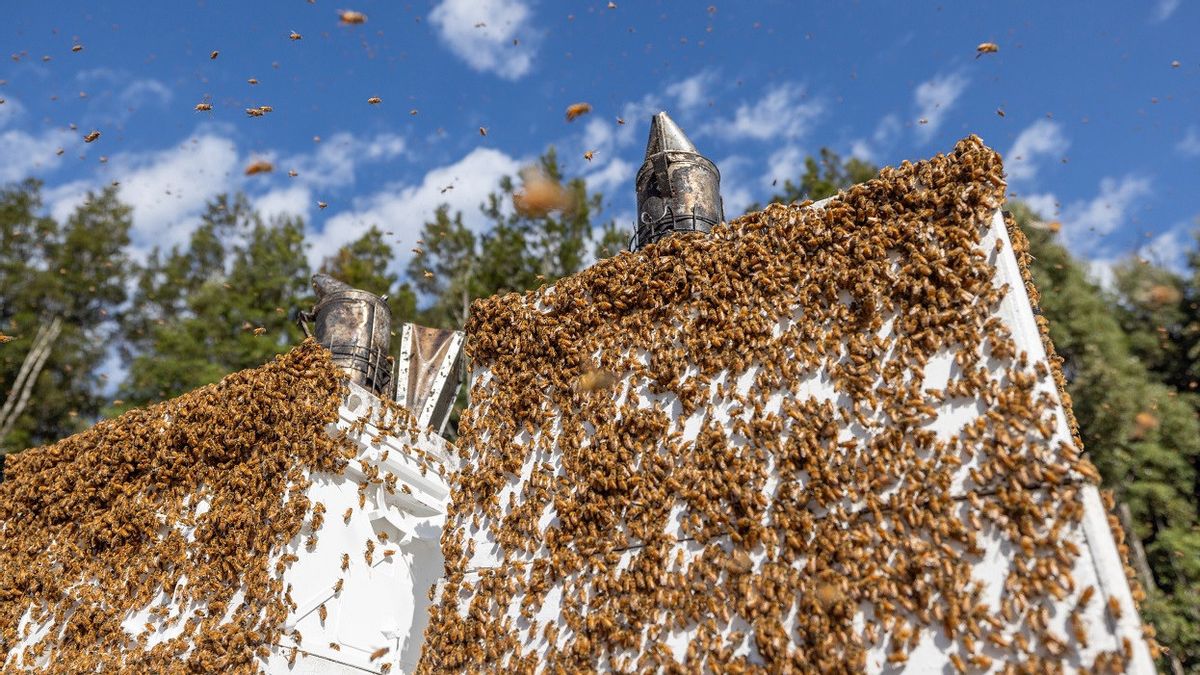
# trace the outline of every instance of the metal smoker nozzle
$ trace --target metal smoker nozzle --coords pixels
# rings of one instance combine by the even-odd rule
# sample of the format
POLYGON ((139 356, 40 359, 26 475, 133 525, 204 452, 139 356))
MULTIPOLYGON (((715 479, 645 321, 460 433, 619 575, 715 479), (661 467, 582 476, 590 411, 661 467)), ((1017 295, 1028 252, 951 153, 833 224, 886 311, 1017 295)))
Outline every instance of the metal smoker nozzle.
POLYGON ((644 163, 637 174, 636 183, 638 221, 629 247, 635 251, 675 232, 690 231, 706 232, 724 219, 723 204, 719 191, 720 175, 714 163, 699 153, 693 144, 666 112, 659 112, 652 117, 644 163))

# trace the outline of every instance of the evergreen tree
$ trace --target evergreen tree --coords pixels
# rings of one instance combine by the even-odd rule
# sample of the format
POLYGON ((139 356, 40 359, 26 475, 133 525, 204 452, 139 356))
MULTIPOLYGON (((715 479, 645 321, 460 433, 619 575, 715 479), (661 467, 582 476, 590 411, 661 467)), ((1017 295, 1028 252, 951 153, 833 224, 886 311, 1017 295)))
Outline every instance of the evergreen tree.
MULTIPOLYGON (((773 195, 769 201, 788 204, 808 199, 817 200, 832 196, 842 189, 874 178, 878 173, 878 167, 868 162, 852 157, 844 160, 835 152, 827 148, 821 148, 818 159, 809 155, 805 160, 805 169, 797 184, 790 179, 786 179, 781 193, 773 195)), ((749 210, 758 210, 758 205, 752 205, 749 210)))
MULTIPOLYGON (((1084 267, 1070 256, 1028 208, 1016 202, 1009 207, 1029 239, 1034 260, 1031 271, 1041 296, 1041 308, 1049 323, 1050 336, 1063 363, 1084 447, 1101 472, 1103 483, 1132 512, 1133 533, 1144 546, 1153 578, 1143 616, 1155 625, 1159 639, 1189 669, 1200 668, 1200 515, 1197 511, 1197 473, 1200 468, 1200 428, 1192 397, 1160 382, 1135 355, 1134 346, 1145 341, 1144 330, 1129 334, 1122 327, 1116 306, 1144 302, 1143 287, 1127 277, 1125 286, 1134 296, 1108 297, 1088 278, 1084 267)), ((1164 282, 1171 281, 1157 272, 1144 270, 1137 277, 1164 282)))
POLYGON ((0 454, 55 440, 81 430, 95 420, 101 409, 104 377, 100 374, 115 327, 116 311, 125 302, 128 263, 126 251, 131 223, 129 207, 120 203, 114 186, 88 195, 63 224, 41 214, 40 183, 32 180, 0 189, 0 331, 15 338, 0 347, 0 407, 16 389, 21 369, 41 327, 57 326, 57 335, 45 343, 45 356, 38 368, 31 369, 9 412, 22 411, 0 422, 9 431, 0 438, 0 454))
POLYGON ((229 372, 259 365, 298 342, 302 334, 289 318, 295 308, 310 305, 309 270, 305 257, 304 226, 301 220, 284 217, 265 223, 242 195, 217 197, 209 205, 186 248, 175 247, 166 255, 156 249, 138 272, 138 288, 133 308, 126 319, 125 353, 130 372, 120 391, 126 407, 166 399, 219 379, 229 372))
MULTIPOLYGON (((464 226, 461 213, 451 215, 447 206, 437 209, 434 219, 423 226, 420 252, 409 262, 408 275, 420 293, 432 300, 421 314, 423 322, 436 327, 458 328, 465 324, 470 302, 478 298, 513 291, 526 291, 579 271, 590 262, 589 255, 599 258, 614 254, 626 245, 628 236, 610 222, 597 232, 590 219, 600 209, 602 195, 589 192, 584 179, 576 178, 563 184, 564 202, 560 208, 535 213, 507 207, 521 191, 511 177, 503 177, 498 188, 481 208, 489 222, 486 230, 477 235, 464 226)), ((535 170, 546 180, 557 183, 564 180, 552 147, 540 160, 535 170)))

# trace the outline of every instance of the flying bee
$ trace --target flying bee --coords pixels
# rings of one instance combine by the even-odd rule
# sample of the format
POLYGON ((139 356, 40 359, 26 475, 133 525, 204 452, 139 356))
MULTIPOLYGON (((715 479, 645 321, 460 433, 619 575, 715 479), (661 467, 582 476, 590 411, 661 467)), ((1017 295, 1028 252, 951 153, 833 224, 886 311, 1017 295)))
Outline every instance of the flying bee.
POLYGON ((289 35, 289 39, 293 41, 302 40, 302 35, 292 30, 289 35))
POLYGON ((339 13, 339 18, 341 23, 349 25, 364 24, 367 20, 367 16, 361 12, 350 10, 341 10, 339 13))
POLYGON ((273 164, 269 161, 260 159, 253 162, 245 167, 244 174, 248 176, 272 172, 274 168, 273 164))
POLYGON ((566 110, 566 120, 569 122, 573 121, 579 117, 592 111, 592 106, 588 103, 584 102, 580 102, 569 105, 566 110))
POLYGON ((374 96, 369 98, 367 102, 371 105, 377 105, 381 103, 382 99, 378 96, 374 96))
POLYGON ((100 137, 101 133, 96 130, 94 130, 85 135, 83 139, 85 143, 92 143, 100 137))

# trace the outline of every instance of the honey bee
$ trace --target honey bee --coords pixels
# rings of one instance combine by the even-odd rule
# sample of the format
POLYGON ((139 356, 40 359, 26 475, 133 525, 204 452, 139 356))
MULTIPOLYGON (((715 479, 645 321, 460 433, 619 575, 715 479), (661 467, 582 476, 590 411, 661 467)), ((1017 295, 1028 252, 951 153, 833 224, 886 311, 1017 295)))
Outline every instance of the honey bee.
POLYGON ((215 60, 219 55, 219 51, 217 50, 213 50, 210 54, 209 56, 210 60, 215 60))
POLYGON ((273 164, 269 161, 260 159, 252 162, 246 166, 244 173, 246 176, 272 172, 274 168, 273 164))
POLYGON ((94 130, 85 135, 83 139, 85 143, 92 143, 100 137, 101 133, 96 130, 94 130))
POLYGON ((289 39, 293 41, 302 40, 302 35, 292 30, 289 35, 289 39))
POLYGON ((374 661, 386 655, 390 651, 390 647, 382 647, 372 652, 369 658, 369 661, 374 661))
POLYGON ((999 47, 996 43, 990 42, 983 42, 976 47, 977 53, 976 58, 987 53, 994 53, 999 51, 999 47))
POLYGON ((486 137, 487 135, 487 129, 486 127, 480 126, 478 129, 480 136, 482 136, 486 137))
POLYGON ((328 204, 327 203, 322 201, 318 201, 317 204, 318 208, 323 210, 323 209, 327 208, 328 204))
POLYGON ((377 105, 381 103, 382 99, 379 96, 369 97, 367 102, 371 105, 377 105))
POLYGON ((261 117, 265 114, 264 111, 258 108, 248 108, 244 110, 248 116, 253 117, 261 117))
POLYGON ((248 78, 247 83, 251 85, 256 85, 260 82, 256 78, 250 77, 252 78, 248 78))
POLYGON ((584 102, 580 102, 569 105, 566 110, 566 120, 569 122, 573 121, 579 117, 592 111, 592 106, 588 103, 584 102))
POLYGON ((206 102, 203 102, 196 104, 194 109, 197 111, 211 111, 213 108, 211 104, 206 102))
POLYGON ((589 150, 584 153, 583 156, 588 162, 591 162, 594 156, 595 150, 589 150))
POLYGON ((367 21, 367 16, 361 12, 350 10, 340 10, 339 15, 341 23, 349 25, 362 24, 367 21))
POLYGON ((71 48, 71 52, 77 53, 83 50, 83 45, 79 44, 74 44, 71 48))

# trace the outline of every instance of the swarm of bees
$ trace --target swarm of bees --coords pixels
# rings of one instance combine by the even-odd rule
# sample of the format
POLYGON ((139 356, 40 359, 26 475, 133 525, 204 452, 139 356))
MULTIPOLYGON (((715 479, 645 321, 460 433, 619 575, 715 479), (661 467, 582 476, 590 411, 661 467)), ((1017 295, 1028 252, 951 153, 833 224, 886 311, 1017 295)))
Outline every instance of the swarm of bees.
POLYGON ((264 646, 278 642, 291 598, 273 561, 284 567, 296 558, 285 548, 300 536, 310 512, 314 528, 323 520, 324 507, 305 498, 311 472, 341 473, 354 451, 344 438, 332 438, 324 428, 336 420, 344 392, 343 373, 332 364, 328 351, 310 340, 261 367, 232 374, 220 381, 164 403, 128 412, 54 444, 9 457, 0 489, 0 653, 8 655, 7 666, 50 664, 80 671, 165 672, 182 668, 199 672, 257 671, 264 646), (176 628, 176 635, 150 648, 143 633, 135 639, 121 626, 129 612, 150 607, 149 631, 176 628), (27 609, 34 623, 61 627, 21 651, 8 652, 30 631, 20 623, 27 609), (200 613, 179 610, 196 605, 208 608, 200 613))
MULTIPOLYGON (((464 468, 452 476, 452 493, 442 545, 446 573, 433 604, 418 672, 491 671, 862 672, 872 652, 896 666, 933 633, 947 641, 950 665, 960 673, 1002 667, 1018 672, 1056 671, 1080 658, 1087 621, 1102 603, 1075 579, 1082 485, 1098 479, 1078 440, 1055 431, 1076 428, 1044 324, 1040 326, 1048 361, 1030 359, 995 314, 1010 288, 997 282, 994 247, 982 244, 1006 191, 1000 158, 971 136, 947 155, 883 170, 878 178, 849 189, 821 207, 772 205, 701 235, 674 235, 633 254, 616 255, 542 290, 476 300, 467 327, 467 351, 476 372, 457 444, 464 468), (987 536, 1012 547, 1012 559, 997 602, 986 600, 974 571, 987 536), (929 427, 954 402, 979 402, 986 412, 943 434, 929 427), (944 382, 924 386, 927 365, 935 358, 951 358, 955 366, 944 382), (538 613, 552 594, 560 607, 548 620, 538 613), (828 383, 829 394, 814 395, 813 382, 828 383)), ((1109 673, 1126 667, 1129 647, 1089 656, 1080 666, 1109 673)), ((1008 223, 1014 253, 1027 264, 1025 239, 1008 223)), ((1021 277, 1036 307, 1037 294, 1025 271, 1021 277)))

